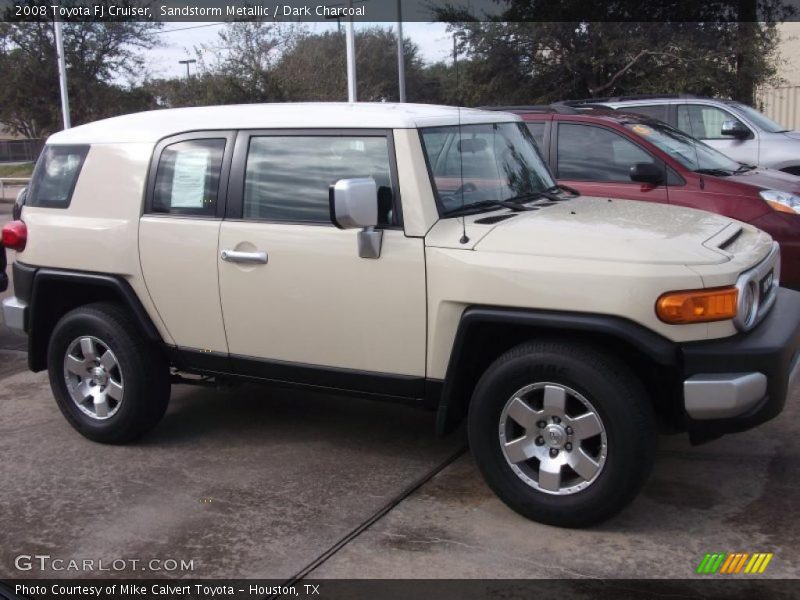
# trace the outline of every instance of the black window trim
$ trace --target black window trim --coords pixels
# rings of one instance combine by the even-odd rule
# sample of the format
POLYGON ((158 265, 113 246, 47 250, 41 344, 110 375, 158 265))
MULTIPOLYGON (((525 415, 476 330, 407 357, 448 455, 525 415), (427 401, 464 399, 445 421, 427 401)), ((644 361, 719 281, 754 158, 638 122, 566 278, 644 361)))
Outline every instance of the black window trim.
POLYGON ((235 132, 231 130, 202 130, 177 134, 159 140, 154 149, 148 169, 146 191, 143 208, 143 215, 166 218, 179 218, 219 220, 224 217, 227 201, 227 190, 235 139, 235 132), (157 172, 162 153, 167 147, 180 142, 212 139, 225 139, 225 146, 221 166, 215 213, 214 215, 183 213, 155 212, 152 208, 157 172))
POLYGON ((397 222, 392 225, 379 225, 377 229, 390 230, 404 230, 403 221, 402 202, 399 181, 393 131, 392 129, 372 128, 271 128, 267 129, 245 129, 237 131, 228 183, 226 209, 224 219, 231 221, 291 225, 334 226, 333 222, 277 220, 258 218, 243 218, 243 201, 247 159, 251 137, 312 137, 316 136, 333 137, 383 137, 387 140, 390 174, 393 190, 393 209, 397 222))
MULTIPOLYGON (((544 128, 543 133, 542 143, 539 149, 541 155, 545 163, 549 163, 548 158, 548 151, 550 144, 551 119, 531 119, 529 120, 525 119, 524 123, 530 131, 530 125, 535 124, 542 124, 544 128)), ((532 136, 533 132, 531 132, 532 136)))
MULTIPOLYGON (((598 124, 581 121, 567 120, 554 122, 553 139, 552 147, 554 160, 553 162, 555 178, 588 183, 623 184, 637 184, 631 180, 606 180, 600 181, 592 179, 577 179, 562 177, 559 171, 558 156, 559 134, 561 125, 577 125, 587 127, 592 127, 608 131, 631 143, 650 156, 654 159, 655 164, 659 165, 666 170, 670 168, 660 157, 654 156, 652 152, 641 144, 636 140, 624 135, 613 128, 598 124)), ((655 187, 657 188, 669 186, 671 182, 667 181, 655 187)))
POLYGON ((81 172, 91 148, 91 144, 47 144, 43 149, 37 161, 31 176, 30 185, 26 202, 27 205, 32 207, 54 209, 66 209, 70 206, 81 172), (65 203, 53 203, 47 202, 43 203, 35 199, 35 193, 38 186, 41 170, 45 168, 44 163, 45 152, 50 149, 55 149, 71 151, 81 154, 81 158, 72 181, 65 203))

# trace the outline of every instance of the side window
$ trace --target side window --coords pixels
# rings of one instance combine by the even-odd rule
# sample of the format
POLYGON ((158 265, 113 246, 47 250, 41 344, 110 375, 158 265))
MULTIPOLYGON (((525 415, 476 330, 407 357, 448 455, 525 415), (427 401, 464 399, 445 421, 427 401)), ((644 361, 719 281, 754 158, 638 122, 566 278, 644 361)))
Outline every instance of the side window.
POLYGON ((677 127, 686 133, 696 138, 703 139, 732 139, 721 134, 723 122, 732 120, 741 123, 741 121, 725 110, 712 106, 692 104, 678 104, 677 109, 677 127))
POLYGON ((544 154, 545 152, 544 148, 544 144, 545 122, 527 122, 526 125, 533 137, 541 153, 544 154))
POLYGON ((67 208, 71 201, 72 195, 82 167, 89 150, 89 145, 79 146, 46 146, 38 160, 32 179, 26 202, 27 206, 53 208, 67 208))
POLYGON ((605 181, 630 182, 630 168, 637 162, 655 163, 654 158, 638 146, 620 135, 605 128, 569 123, 559 123, 558 130, 557 165, 559 178, 588 181, 605 181))
POLYGON ((254 136, 250 138, 245 173, 243 207, 243 218, 285 222, 330 223, 329 187, 339 179, 371 177, 377 182, 378 190, 379 224, 385 226, 397 224, 398 220, 393 209, 395 193, 392 182, 388 139, 384 136, 332 136, 254 136))
POLYGON ((637 114, 667 122, 667 114, 668 104, 658 104, 656 105, 638 105, 626 107, 622 107, 618 110, 637 114))
POLYGON ((221 171, 226 139, 193 139, 172 144, 164 148, 159 158, 152 201, 151 212, 185 215, 215 216, 221 171))

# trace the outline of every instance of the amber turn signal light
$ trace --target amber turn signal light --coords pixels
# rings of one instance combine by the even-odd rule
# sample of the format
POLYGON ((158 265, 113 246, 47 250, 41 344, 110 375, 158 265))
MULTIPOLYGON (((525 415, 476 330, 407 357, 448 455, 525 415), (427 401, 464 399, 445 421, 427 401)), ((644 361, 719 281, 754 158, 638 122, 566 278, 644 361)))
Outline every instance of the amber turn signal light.
POLYGON ((794 209, 784 204, 777 202, 768 200, 767 203, 771 208, 779 212, 785 212, 793 214, 797 214, 794 209))
POLYGON ((666 323, 677 324, 699 323, 733 319, 737 313, 738 290, 735 286, 702 290, 695 290, 675 292, 669 292, 660 296, 656 304, 656 312, 659 318, 666 323))

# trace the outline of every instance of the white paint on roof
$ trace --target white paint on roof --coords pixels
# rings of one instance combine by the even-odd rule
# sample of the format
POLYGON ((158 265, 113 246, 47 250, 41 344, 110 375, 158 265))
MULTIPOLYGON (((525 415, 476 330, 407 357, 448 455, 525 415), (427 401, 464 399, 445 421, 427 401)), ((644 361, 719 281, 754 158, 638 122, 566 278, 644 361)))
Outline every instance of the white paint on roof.
POLYGON ((370 128, 393 129, 451 125, 475 123, 519 121, 519 117, 509 113, 434 105, 399 103, 274 103, 181 108, 158 110, 125 115, 98 121, 56 133, 49 138, 48 144, 72 144, 154 142, 168 136, 190 131, 284 128, 370 128))

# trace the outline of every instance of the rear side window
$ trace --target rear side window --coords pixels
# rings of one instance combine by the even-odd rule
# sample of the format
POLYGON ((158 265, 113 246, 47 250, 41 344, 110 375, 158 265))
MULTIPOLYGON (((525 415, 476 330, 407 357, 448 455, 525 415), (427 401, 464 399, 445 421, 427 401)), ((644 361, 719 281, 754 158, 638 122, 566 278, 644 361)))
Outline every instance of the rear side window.
POLYGON ((37 162, 26 201, 26 206, 53 208, 68 208, 82 167, 89 150, 89 145, 73 146, 46 146, 37 162))
POLYGON ((215 216, 216 212, 221 172, 226 140, 221 139, 195 139, 174 143, 164 148, 159 159, 152 202, 151 212, 186 215, 215 216))
POLYGON ((281 222, 322 223, 330 224, 329 187, 339 179, 372 177, 378 186, 379 224, 383 226, 395 225, 398 221, 393 209, 395 192, 392 182, 389 146, 386 136, 252 136, 250 140, 245 172, 243 214, 243 219, 259 219, 281 222))

